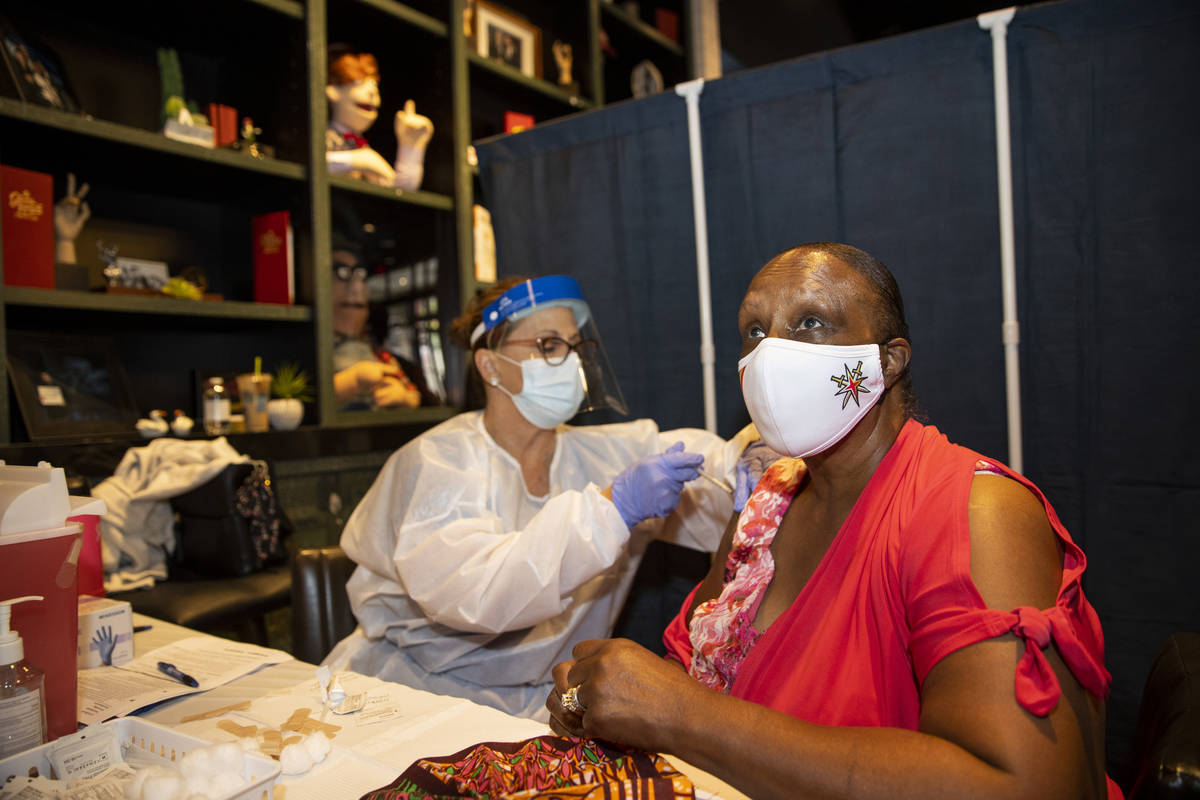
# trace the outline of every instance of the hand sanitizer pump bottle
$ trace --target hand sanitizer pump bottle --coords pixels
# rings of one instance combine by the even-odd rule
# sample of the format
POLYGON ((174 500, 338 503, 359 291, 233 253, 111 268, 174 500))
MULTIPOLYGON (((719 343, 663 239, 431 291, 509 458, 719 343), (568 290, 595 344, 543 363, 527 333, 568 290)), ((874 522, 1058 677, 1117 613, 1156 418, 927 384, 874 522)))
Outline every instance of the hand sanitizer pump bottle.
POLYGON ((47 726, 44 691, 44 674, 42 670, 24 660, 24 646, 20 635, 10 628, 12 605, 25 601, 44 600, 42 596, 27 596, 0 601, 0 759, 40 745, 46 741, 47 726))

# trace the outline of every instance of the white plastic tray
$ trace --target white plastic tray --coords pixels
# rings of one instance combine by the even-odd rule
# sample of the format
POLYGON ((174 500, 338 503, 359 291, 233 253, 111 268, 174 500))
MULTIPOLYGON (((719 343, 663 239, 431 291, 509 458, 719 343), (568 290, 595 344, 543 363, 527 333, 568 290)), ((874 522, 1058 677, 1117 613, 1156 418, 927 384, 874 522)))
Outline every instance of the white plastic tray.
MULTIPOLYGON (((116 727, 123 754, 131 748, 136 748, 159 758, 165 763, 176 762, 193 749, 210 746, 211 742, 179 732, 137 717, 122 717, 93 727, 103 728, 116 727)), ((272 788, 280 774, 280 765, 271 758, 247 754, 243 776, 249 783, 235 794, 224 795, 212 800, 271 800, 272 788)), ((36 768, 41 776, 53 777, 48 752, 53 743, 48 743, 0 761, 0 785, 11 776, 27 776, 32 768, 36 768)))

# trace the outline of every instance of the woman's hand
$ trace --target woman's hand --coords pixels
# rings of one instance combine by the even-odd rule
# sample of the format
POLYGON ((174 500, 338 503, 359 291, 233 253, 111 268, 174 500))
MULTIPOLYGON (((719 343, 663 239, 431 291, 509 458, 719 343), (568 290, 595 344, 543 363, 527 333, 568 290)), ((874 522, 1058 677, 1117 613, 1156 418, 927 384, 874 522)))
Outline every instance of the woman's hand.
POLYGON ((551 728, 559 735, 600 738, 657 752, 671 750, 672 732, 686 725, 685 712, 698 706, 694 699, 710 691, 686 674, 678 662, 667 660, 626 639, 594 639, 581 642, 573 649, 574 660, 564 661, 554 667, 555 690, 547 698, 551 728), (576 699, 584 708, 582 714, 567 710, 562 706, 562 693, 572 686, 576 687, 576 699))

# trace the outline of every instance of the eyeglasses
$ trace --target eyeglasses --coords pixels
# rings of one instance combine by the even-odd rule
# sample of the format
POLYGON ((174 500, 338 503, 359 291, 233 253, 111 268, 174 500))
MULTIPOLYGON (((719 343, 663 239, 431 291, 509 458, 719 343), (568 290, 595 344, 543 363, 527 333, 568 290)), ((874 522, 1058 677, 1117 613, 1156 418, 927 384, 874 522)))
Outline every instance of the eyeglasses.
POLYGON ((571 343, 559 337, 539 337, 535 339, 516 339, 505 341, 502 346, 517 345, 536 347, 547 364, 551 366, 557 366, 563 364, 572 350, 578 353, 581 360, 588 361, 595 355, 599 346, 596 340, 590 339, 583 339, 575 343, 571 343))
POLYGON ((343 282, 347 282, 353 279, 362 281, 366 280, 368 273, 366 268, 361 266, 352 267, 347 265, 339 264, 333 265, 333 275, 335 279, 343 282))

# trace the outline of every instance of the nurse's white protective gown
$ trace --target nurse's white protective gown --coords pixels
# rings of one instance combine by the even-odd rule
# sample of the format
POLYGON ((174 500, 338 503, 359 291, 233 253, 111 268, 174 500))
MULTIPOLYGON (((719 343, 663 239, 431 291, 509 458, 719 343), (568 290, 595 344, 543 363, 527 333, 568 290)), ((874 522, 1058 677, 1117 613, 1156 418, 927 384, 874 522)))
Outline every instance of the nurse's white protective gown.
POLYGON ((347 587, 359 628, 328 655, 324 663, 442 694, 461 696, 520 716, 547 719, 544 701, 552 686, 551 670, 580 640, 609 636, 649 538, 660 538, 698 550, 714 552, 732 512, 732 497, 703 478, 686 485, 677 510, 666 520, 649 520, 629 531, 613 503, 600 494, 618 473, 645 456, 660 453, 676 441, 705 456, 704 470, 734 485, 736 459, 757 433, 750 425, 729 442, 705 431, 691 428, 660 432, 652 420, 582 427, 560 426, 550 472, 550 491, 539 498, 526 491, 518 462, 495 443, 484 427, 481 411, 463 413, 422 434, 392 455, 347 523, 340 544, 358 565, 347 587))

